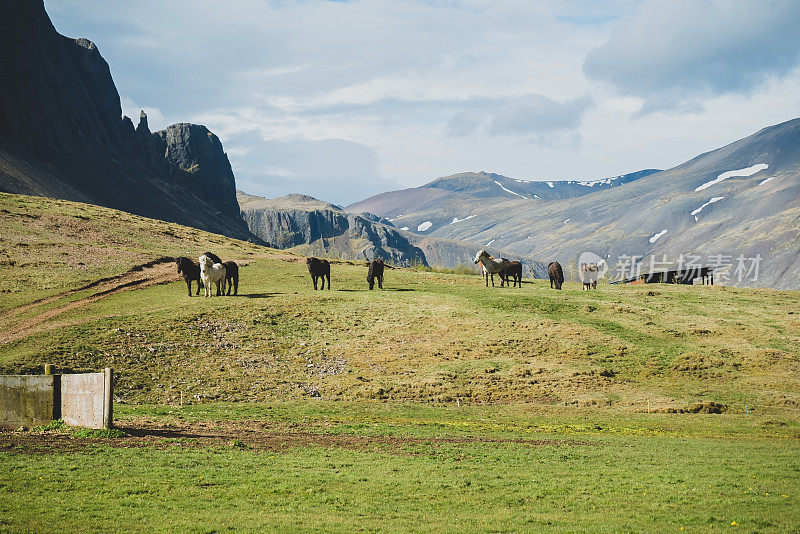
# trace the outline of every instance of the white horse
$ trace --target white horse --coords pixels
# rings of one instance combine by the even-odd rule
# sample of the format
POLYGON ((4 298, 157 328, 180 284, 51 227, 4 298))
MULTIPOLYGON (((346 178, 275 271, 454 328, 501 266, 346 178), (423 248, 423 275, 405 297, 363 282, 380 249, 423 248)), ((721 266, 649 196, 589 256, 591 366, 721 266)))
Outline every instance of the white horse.
POLYGON ((212 297, 211 288, 212 283, 216 284, 216 296, 221 296, 221 285, 224 281, 226 276, 226 267, 220 263, 215 263, 204 254, 200 256, 198 262, 200 266, 201 273, 200 274, 205 290, 205 297, 212 297))
MULTIPOLYGON (((506 260, 497 261, 484 250, 480 250, 477 254, 474 261, 475 265, 479 263, 483 266, 483 272, 486 282, 486 286, 487 288, 490 275, 491 277, 492 285, 494 288, 494 280, 493 276, 495 273, 499 273, 505 269, 506 260)), ((500 287, 503 287, 504 282, 501 275, 501 283, 500 287)))

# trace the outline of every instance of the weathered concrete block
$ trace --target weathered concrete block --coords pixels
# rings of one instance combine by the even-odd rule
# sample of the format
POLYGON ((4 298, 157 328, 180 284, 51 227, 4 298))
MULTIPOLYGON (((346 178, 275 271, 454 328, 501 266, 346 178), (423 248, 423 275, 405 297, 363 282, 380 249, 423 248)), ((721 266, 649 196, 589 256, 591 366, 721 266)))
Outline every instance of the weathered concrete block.
POLYGON ((60 416, 60 406, 57 399, 59 377, 54 375, 0 375, 0 427, 14 429, 24 426, 34 426, 44 424, 60 416))
POLYGON ((88 373, 86 374, 62 375, 61 380, 61 418, 69 425, 99 429, 105 427, 104 407, 105 395, 105 375, 101 373, 88 373))

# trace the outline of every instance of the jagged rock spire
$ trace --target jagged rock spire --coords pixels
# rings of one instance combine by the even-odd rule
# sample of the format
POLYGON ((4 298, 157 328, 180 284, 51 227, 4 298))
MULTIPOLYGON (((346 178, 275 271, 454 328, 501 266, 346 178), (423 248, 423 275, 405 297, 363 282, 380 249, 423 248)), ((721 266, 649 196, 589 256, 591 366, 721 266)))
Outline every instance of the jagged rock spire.
POLYGON ((139 123, 136 129, 137 133, 144 133, 151 134, 148 124, 147 115, 144 110, 141 110, 140 113, 139 123))

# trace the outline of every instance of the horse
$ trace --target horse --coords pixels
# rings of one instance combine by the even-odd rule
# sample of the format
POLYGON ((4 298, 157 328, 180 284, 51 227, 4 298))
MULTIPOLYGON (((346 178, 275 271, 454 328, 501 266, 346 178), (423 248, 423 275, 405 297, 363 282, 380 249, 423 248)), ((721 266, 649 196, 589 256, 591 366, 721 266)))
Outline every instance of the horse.
POLYGON ((369 285, 369 289, 373 291, 375 280, 377 279, 379 289, 383 290, 382 283, 385 265, 381 259, 374 259, 369 265, 367 280, 369 285))
POLYGON ((316 257, 309 257, 306 261, 309 272, 311 275, 315 292, 317 289, 317 281, 320 277, 322 282, 321 290, 324 290, 326 276, 328 283, 328 290, 330 290, 330 264, 328 260, 315 258, 316 257))
POLYGON ((552 262, 548 264, 548 272, 550 280, 550 284, 551 290, 555 285, 555 289, 561 290, 564 279, 563 271, 561 265, 557 262, 552 262))
POLYGON ((177 266, 178 274, 181 274, 186 282, 188 291, 188 296, 191 297, 191 281, 197 281, 197 288, 196 295, 199 295, 199 291, 203 286, 200 275, 200 267, 198 263, 186 257, 178 257, 175 261, 177 266))
POLYGON ((504 270, 500 272, 501 279, 503 279, 507 285, 509 282, 509 278, 513 279, 513 287, 517 287, 521 288, 522 268, 522 263, 518 261, 511 261, 501 257, 501 261, 505 264, 504 270))
POLYGON ((231 296, 231 290, 233 287, 233 294, 238 296, 239 270, 238 265, 233 261, 227 261, 222 264, 225 268, 225 281, 223 284, 223 292, 225 292, 225 285, 227 282, 227 295, 231 296))
POLYGON ((589 290, 597 288, 598 271, 599 271, 597 264, 582 264, 580 270, 580 275, 582 283, 582 290, 589 290))
MULTIPOLYGON (((484 269, 484 275, 487 288, 488 286, 489 277, 491 276, 492 284, 494 288, 494 280, 493 275, 504 270, 506 264, 502 261, 497 261, 484 250, 480 250, 476 255, 474 262, 474 264, 480 263, 484 269)), ((501 275, 501 283, 500 287, 504 287, 504 280, 501 275)))
POLYGON ((223 263, 219 256, 211 252, 205 252, 202 254, 206 256, 210 259, 211 259, 214 264, 218 263, 222 264, 223 263))
POLYGON ((221 296, 221 286, 224 282, 226 275, 226 269, 224 265, 218 262, 215 264, 211 258, 204 254, 199 257, 199 262, 201 273, 201 279, 205 288, 205 297, 211 297, 211 283, 216 284, 216 296, 221 296))

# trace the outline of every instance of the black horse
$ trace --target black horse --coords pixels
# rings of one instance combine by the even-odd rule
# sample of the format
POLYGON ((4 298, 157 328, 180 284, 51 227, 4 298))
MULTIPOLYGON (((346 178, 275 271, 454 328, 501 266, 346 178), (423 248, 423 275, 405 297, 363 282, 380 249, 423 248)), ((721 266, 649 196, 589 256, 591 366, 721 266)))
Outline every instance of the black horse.
POLYGON ((330 264, 328 260, 315 258, 316 257, 308 257, 306 262, 313 281, 314 290, 317 290, 317 282, 318 278, 322 278, 322 285, 320 289, 324 291, 325 285, 325 280, 327 277, 328 285, 328 290, 330 290, 330 264))
POLYGON ((202 254, 204 255, 210 259, 211 259, 214 264, 221 263, 219 264, 223 263, 219 256, 218 256, 213 253, 209 252, 206 252, 202 254))
POLYGON ((509 278, 513 279, 513 283, 514 287, 521 287, 522 269, 522 263, 518 261, 512 261, 504 259, 505 268, 500 273, 500 277, 506 284, 510 284, 509 278))
POLYGON ((367 279, 370 290, 373 290, 375 281, 377 280, 379 289, 383 290, 382 283, 385 265, 381 259, 377 259, 372 261, 369 265, 369 269, 367 279))
POLYGON ((181 274, 186 282, 189 296, 191 297, 191 281, 197 281, 197 290, 196 295, 199 295, 199 291, 203 286, 200 276, 200 268, 198 262, 186 257, 178 257, 175 261, 179 274, 181 274))
POLYGON ((548 264, 548 272, 550 280, 550 287, 553 288, 555 284, 555 289, 561 290, 564 279, 563 271, 561 265, 557 262, 552 262, 548 264))
MULTIPOLYGON (((233 261, 227 261, 223 263, 226 270, 225 283, 227 283, 227 295, 231 296, 231 290, 233 287, 233 294, 238 296, 239 272, 239 266, 233 261)), ((223 284, 223 293, 225 288, 223 284)))

